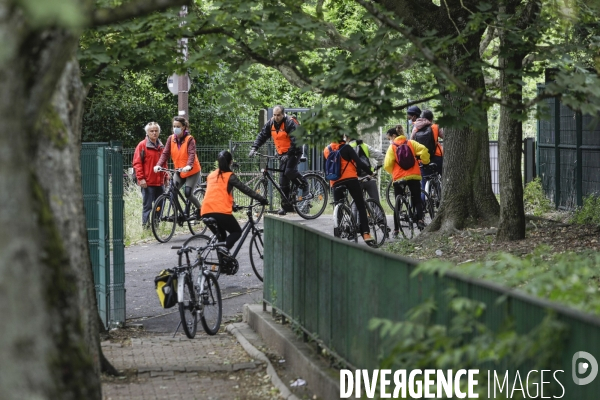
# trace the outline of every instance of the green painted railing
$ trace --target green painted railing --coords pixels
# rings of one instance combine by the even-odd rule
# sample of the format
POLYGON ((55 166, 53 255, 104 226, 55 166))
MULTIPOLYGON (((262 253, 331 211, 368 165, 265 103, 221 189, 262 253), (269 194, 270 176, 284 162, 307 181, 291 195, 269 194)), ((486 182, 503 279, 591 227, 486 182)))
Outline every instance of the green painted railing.
POLYGON ((81 159, 82 183, 86 224, 98 306, 100 316, 106 327, 125 324, 125 274, 124 245, 123 163, 120 142, 107 143, 101 142, 82 144, 81 159))
MULTIPOLYGON (((444 294, 448 288, 455 288, 461 296, 486 303, 486 310, 480 321, 495 331, 512 318, 517 333, 525 333, 540 324, 551 309, 559 320, 569 327, 569 333, 559 356, 564 373, 561 380, 566 392, 565 399, 598 399, 600 391, 600 375, 590 385, 577 386, 572 379, 572 357, 576 352, 585 351, 600 359, 600 318, 586 314, 488 282, 469 278, 450 272, 443 276, 422 274, 410 278, 416 264, 413 260, 342 241, 326 234, 293 222, 267 216, 264 223, 265 265, 263 297, 265 304, 270 304, 275 311, 301 328, 305 336, 309 336, 351 369, 378 369, 384 346, 378 332, 369 330, 368 323, 373 317, 403 321, 407 311, 433 297, 438 305, 445 302, 444 294)), ((444 324, 448 322, 448 312, 436 312, 434 322, 444 324)))

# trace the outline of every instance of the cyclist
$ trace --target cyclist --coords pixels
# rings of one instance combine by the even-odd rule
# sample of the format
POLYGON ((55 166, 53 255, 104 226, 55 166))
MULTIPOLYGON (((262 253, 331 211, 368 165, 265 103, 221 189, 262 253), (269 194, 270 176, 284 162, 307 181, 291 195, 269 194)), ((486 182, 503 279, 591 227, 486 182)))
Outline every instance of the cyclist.
MULTIPOLYGON (((171 157, 176 169, 182 169, 174 176, 174 181, 179 189, 185 183, 185 197, 196 206, 196 213, 195 217, 199 219, 200 204, 197 198, 193 195, 193 190, 197 183, 200 177, 201 166, 196 155, 196 142, 189 132, 189 123, 186 118, 179 116, 175 116, 172 121, 172 130, 173 134, 167 139, 162 155, 154 167, 156 173, 161 166, 166 166, 168 158, 171 157)), ((190 211, 186 209, 186 212, 190 211)))
POLYGON ((432 111, 428 110, 423 110, 420 116, 416 121, 413 128, 411 139, 415 140, 416 132, 430 127, 433 135, 433 139, 435 146, 435 151, 432 155, 430 152, 430 161, 436 164, 435 170, 442 176, 443 164, 443 149, 439 142, 439 138, 444 138, 444 134, 443 129, 440 128, 438 124, 433 124, 434 115, 432 111))
POLYGON ((231 167, 233 160, 231 153, 225 150, 218 155, 218 168, 209 174, 206 181, 207 186, 202 207, 202 217, 206 218, 210 217, 216 220, 218 228, 218 232, 212 232, 219 237, 219 240, 224 240, 226 249, 220 248, 217 250, 229 256, 228 250, 232 248, 241 235, 242 230, 238 222, 232 214, 233 204, 233 189, 236 188, 246 195, 255 199, 263 205, 268 205, 268 200, 240 181, 232 171, 231 167))
MULTIPOLYGON (((417 220, 417 225, 420 230, 424 228, 422 199, 421 201, 420 188, 421 172, 418 164, 415 160, 414 166, 408 170, 404 170, 397 161, 396 156, 396 148, 407 142, 412 153, 415 158, 418 156, 423 164, 429 164, 429 153, 426 147, 413 140, 407 140, 402 127, 399 125, 395 128, 389 129, 386 134, 390 144, 385 157, 384 168, 387 172, 391 174, 394 184, 394 198, 399 195, 404 195, 404 186, 397 183, 404 182, 409 189, 411 194, 411 202, 415 209, 417 220)), ((399 228, 397 219, 396 210, 394 210, 394 237, 398 237, 399 228)))
MULTIPOLYGON (((262 128, 249 153, 249 157, 253 157, 261 146, 270 138, 272 138, 276 148, 277 153, 281 156, 280 161, 280 167, 283 171, 280 176, 279 184, 283 192, 287 198, 290 193, 290 180, 296 182, 301 189, 305 189, 308 185, 305 179, 298 170, 298 161, 302 152, 301 148, 297 147, 295 143, 295 138, 290 134, 297 128, 297 123, 293 118, 286 115, 284 107, 280 105, 273 106, 273 116, 262 128)), ((281 208, 278 212, 279 215, 284 215, 288 212, 294 211, 293 206, 282 200, 281 208)))
POLYGON ((351 146, 347 146, 343 136, 342 135, 337 143, 333 142, 325 148, 323 153, 326 160, 332 151, 339 151, 341 156, 341 177, 336 180, 331 180, 330 184, 333 190, 334 202, 340 201, 343 197, 343 190, 338 189, 340 185, 344 185, 353 199, 358 210, 360 229, 364 242, 369 243, 375 241, 370 234, 365 203, 362 190, 358 178, 357 167, 366 172, 372 175, 373 173, 371 166, 360 159, 357 154, 351 146))
MULTIPOLYGON (((345 135, 345 139, 348 145, 352 147, 356 152, 359 158, 367 164, 371 165, 370 162, 370 158, 375 159, 377 166, 382 166, 384 162, 385 157, 382 152, 360 140, 353 139, 350 135, 345 135)), ((377 186, 377 182, 374 180, 366 180, 360 182, 361 188, 366 191, 370 198, 374 199, 378 204, 380 201, 379 192, 377 186)), ((369 174, 361 170, 358 173, 358 177, 364 177, 369 174)))

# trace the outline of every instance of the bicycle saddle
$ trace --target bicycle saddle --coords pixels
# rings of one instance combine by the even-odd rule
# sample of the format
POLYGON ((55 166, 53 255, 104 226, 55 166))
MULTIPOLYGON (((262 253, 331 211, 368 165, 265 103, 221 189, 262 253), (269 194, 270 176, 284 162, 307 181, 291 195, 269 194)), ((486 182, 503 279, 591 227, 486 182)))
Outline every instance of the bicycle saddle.
POLYGON ((201 218, 201 220, 207 225, 217 225, 217 221, 214 218, 210 217, 201 218))

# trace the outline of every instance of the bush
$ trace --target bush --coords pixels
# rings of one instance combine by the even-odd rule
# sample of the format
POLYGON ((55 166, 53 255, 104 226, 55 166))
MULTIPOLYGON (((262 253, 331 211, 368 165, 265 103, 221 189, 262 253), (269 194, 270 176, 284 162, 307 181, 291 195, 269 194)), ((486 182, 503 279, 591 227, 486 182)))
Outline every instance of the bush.
POLYGON ((524 203, 524 209, 526 214, 532 214, 536 216, 540 216, 552 210, 553 208, 551 201, 546 196, 543 190, 540 177, 536 178, 525 186, 523 195, 524 203))
POLYGON ((583 206, 576 210, 571 223, 582 224, 593 224, 600 225, 600 197, 593 195, 584 198, 583 206))

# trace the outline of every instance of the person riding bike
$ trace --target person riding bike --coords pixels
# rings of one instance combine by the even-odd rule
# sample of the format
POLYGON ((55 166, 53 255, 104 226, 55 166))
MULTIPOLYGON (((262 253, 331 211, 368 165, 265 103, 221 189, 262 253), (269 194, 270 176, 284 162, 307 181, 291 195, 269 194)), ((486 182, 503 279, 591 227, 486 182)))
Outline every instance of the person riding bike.
MULTIPOLYGON (((415 161, 413 166, 407 170, 403 169, 398 162, 396 155, 396 151, 397 147, 407 143, 414 158, 418 156, 423 164, 429 164, 429 153, 426 147, 413 140, 407 140, 402 127, 399 125, 395 128, 389 129, 386 134, 390 144, 385 157, 384 168, 387 172, 391 174, 394 184, 394 198, 404 194, 404 186, 396 183, 399 182, 405 182, 409 189, 411 194, 411 202, 415 209, 417 221, 417 225, 420 230, 424 228, 424 217, 420 186, 421 174, 419 163, 415 161)), ((397 219, 396 210, 394 210, 394 237, 398 237, 399 228, 397 219)))
MULTIPOLYGON (((419 118, 414 122, 411 136, 411 140, 415 140, 424 145, 428 148, 430 155, 430 162, 436 166, 434 167, 421 166, 421 173, 422 177, 421 184, 421 188, 424 190, 427 182, 426 178, 436 172, 442 175, 443 163, 443 150, 438 140, 441 136, 443 139, 443 130, 441 130, 437 124, 433 124, 433 113, 429 110, 423 110, 419 118)), ((422 195, 423 202, 425 199, 424 195, 422 195)))
MULTIPOLYGON (((253 157, 261 146, 270 138, 272 138, 277 152, 280 156, 280 167, 283 171, 280 176, 279 185, 287 198, 290 194, 290 182, 293 181, 302 189, 308 188, 308 183, 298 170, 298 161, 302 153, 301 148, 296 146, 295 139, 291 134, 297 128, 297 123, 293 118, 286 116, 284 107, 280 105, 273 106, 273 116, 262 128, 249 153, 249 157, 253 157)), ((282 200, 281 208, 278 212, 279 215, 284 215, 288 212, 294 211, 293 206, 282 200)))
POLYGON ((375 241, 370 233, 366 208, 363 192, 358 179, 357 167, 371 175, 373 174, 371 166, 359 158, 355 150, 345 142, 344 136, 341 136, 338 142, 333 142, 326 146, 323 153, 326 160, 327 160, 331 152, 338 151, 341 158, 340 173, 340 178, 336 180, 330 180, 330 184, 333 190, 334 202, 342 200, 344 191, 338 187, 344 185, 351 195, 358 210, 360 230, 362 234, 363 240, 367 243, 375 241))
POLYGON ((173 180, 179 189, 185 183, 185 197, 189 201, 196 207, 196 219, 199 219, 200 204, 197 198, 193 195, 193 191, 200 177, 201 167, 198 159, 196 155, 196 144, 195 139, 189 134, 189 123, 186 118, 179 116, 175 116, 172 121, 172 135, 168 137, 162 155, 154 167, 154 172, 158 172, 160 167, 166 166, 168 158, 171 157, 173 161, 175 169, 180 169, 180 172, 176 173, 173 180))
POLYGON ((243 193, 250 197, 255 199, 263 205, 268 205, 268 200, 240 181, 231 169, 233 158, 230 152, 225 150, 218 155, 218 169, 210 173, 206 180, 207 186, 201 211, 202 218, 214 218, 217 224, 218 232, 212 232, 218 236, 220 240, 224 240, 226 249, 219 248, 219 251, 227 255, 229 250, 233 247, 235 243, 241 236, 242 230, 236 219, 232 214, 233 206, 233 189, 236 188, 243 193))
MULTIPOLYGON (((375 159, 377 166, 383 166, 385 155, 376 148, 369 145, 360 140, 353 139, 350 134, 346 134, 344 137, 348 145, 354 149, 361 160, 370 165, 370 160, 371 158, 375 159)), ((366 191, 370 198, 374 199, 378 203, 380 202, 380 198, 376 180, 370 179, 368 180, 360 181, 361 188, 366 191)), ((357 172, 360 179, 368 175, 365 171, 361 170, 357 172)))

